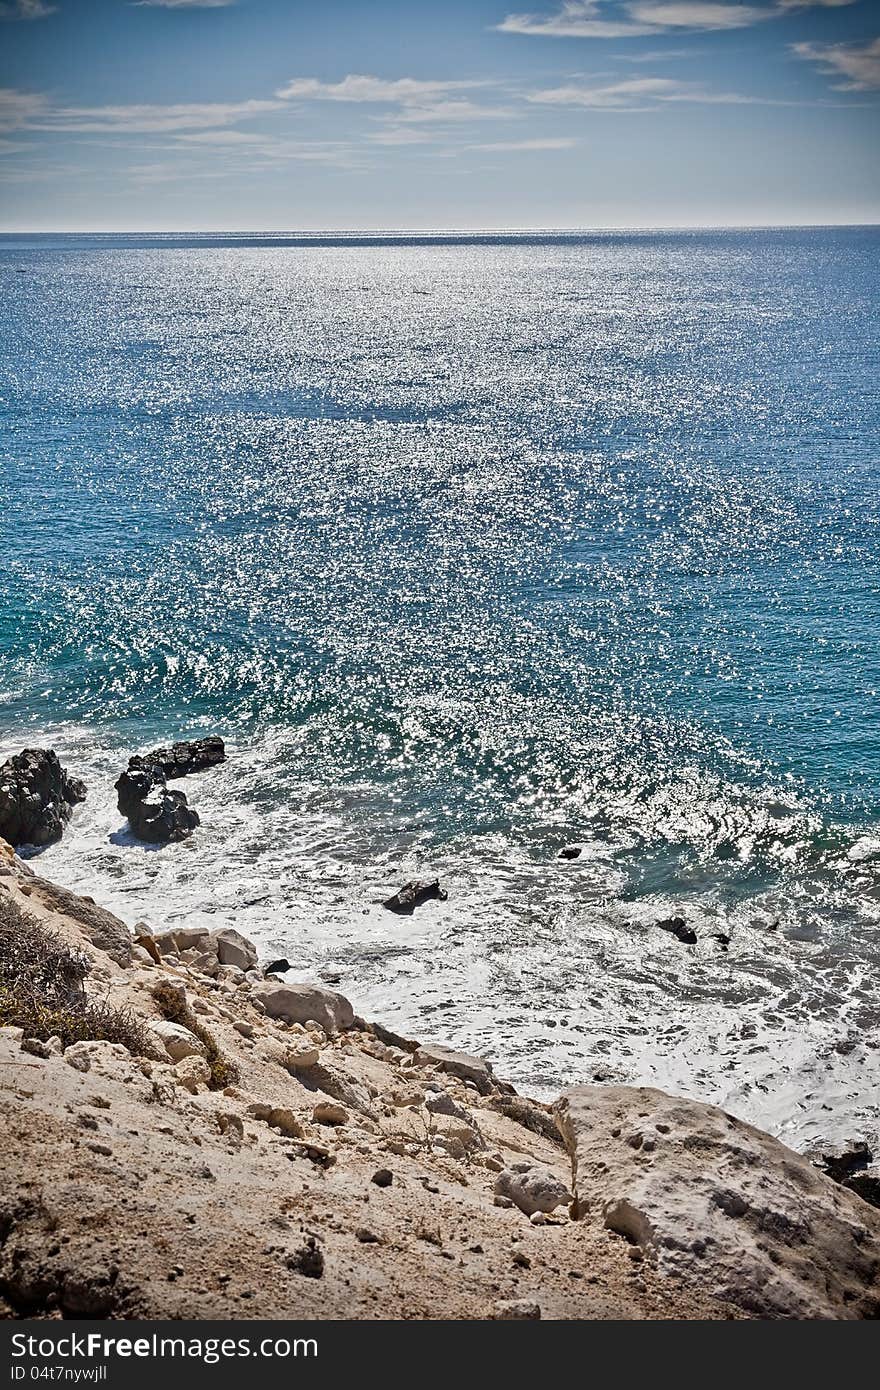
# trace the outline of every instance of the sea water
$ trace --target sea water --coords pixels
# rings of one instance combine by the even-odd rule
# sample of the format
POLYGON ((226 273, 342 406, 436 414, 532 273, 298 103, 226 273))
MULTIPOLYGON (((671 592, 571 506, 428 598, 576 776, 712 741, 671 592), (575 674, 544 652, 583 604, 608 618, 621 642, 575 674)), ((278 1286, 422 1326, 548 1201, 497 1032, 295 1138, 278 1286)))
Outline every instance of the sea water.
POLYGON ((60 843, 39 856, 40 872, 92 895, 131 923, 233 925, 294 966, 290 979, 320 978, 349 994, 359 1011, 405 1033, 486 1053, 520 1088, 549 1096, 574 1080, 638 1081, 713 1100, 799 1143, 823 1133, 876 1134, 880 1056, 880 433, 877 228, 582 235, 0 237, 0 757, 26 746, 51 746, 90 789, 60 843), (112 784, 132 751, 213 732, 228 740, 228 762, 180 785, 203 820, 190 841, 157 849, 135 841, 117 811, 112 784), (380 902, 405 880, 439 876, 449 898, 394 917, 380 902), (656 924, 681 914, 699 938, 687 946, 656 924))

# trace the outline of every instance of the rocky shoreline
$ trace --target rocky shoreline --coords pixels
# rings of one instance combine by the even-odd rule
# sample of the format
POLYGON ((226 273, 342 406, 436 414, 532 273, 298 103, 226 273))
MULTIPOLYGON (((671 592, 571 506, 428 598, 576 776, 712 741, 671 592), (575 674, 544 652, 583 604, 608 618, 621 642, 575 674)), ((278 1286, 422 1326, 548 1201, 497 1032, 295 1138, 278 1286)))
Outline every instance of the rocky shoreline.
POLYGON ((0 1187, 0 1309, 5 1317, 430 1318, 871 1318, 880 1315, 880 1211, 776 1140, 714 1108, 642 1087, 575 1087, 550 1106, 517 1095, 484 1059, 400 1037, 360 1017, 345 996, 311 983, 289 985, 260 969, 255 948, 239 933, 126 925, 91 901, 41 879, 4 844, 0 850, 0 928, 10 941, 53 940, 83 964, 83 999, 103 1012, 61 1020, 67 1036, 47 1034, 53 1023, 0 1027, 0 1107, 4 1117, 0 1187))

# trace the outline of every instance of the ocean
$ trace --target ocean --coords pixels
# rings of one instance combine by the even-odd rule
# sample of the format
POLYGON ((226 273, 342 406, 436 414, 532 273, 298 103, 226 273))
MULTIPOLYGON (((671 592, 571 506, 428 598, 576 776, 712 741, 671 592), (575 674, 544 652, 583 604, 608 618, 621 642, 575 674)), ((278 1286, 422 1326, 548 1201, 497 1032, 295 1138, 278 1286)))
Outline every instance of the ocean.
POLYGON ((288 955, 294 979, 323 978, 393 1029, 487 1054, 520 1089, 549 1097, 571 1081, 637 1081, 715 1102, 801 1146, 820 1136, 877 1137, 880 1088, 880 329, 880 230, 874 227, 790 230, 502 235, 0 237, 0 758, 25 746, 51 746, 90 790, 60 842, 39 856, 39 871, 158 931, 183 920, 239 927, 268 955, 288 955), (117 811, 112 784, 133 751, 212 732, 228 740, 227 764, 181 784, 203 821, 189 842, 157 849, 134 841, 117 811), (407 879, 439 876, 449 898, 397 918, 380 901, 407 879), (656 924, 681 914, 699 938, 687 946, 656 924), (557 857, 570 841, 584 845, 576 860, 557 857))

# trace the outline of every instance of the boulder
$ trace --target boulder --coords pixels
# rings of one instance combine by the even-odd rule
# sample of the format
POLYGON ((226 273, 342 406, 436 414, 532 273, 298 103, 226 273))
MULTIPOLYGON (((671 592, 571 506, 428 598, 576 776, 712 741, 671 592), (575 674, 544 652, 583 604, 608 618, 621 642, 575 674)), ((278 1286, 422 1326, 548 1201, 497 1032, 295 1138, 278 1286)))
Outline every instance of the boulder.
POLYGON ((410 881, 382 903, 385 908, 400 915, 409 915, 419 906, 425 902, 434 899, 444 902, 449 895, 440 886, 439 881, 435 879, 430 881, 410 881))
POLYGON ((519 1165, 514 1169, 506 1169, 497 1175, 493 1190, 495 1194, 508 1198, 529 1217, 535 1212, 550 1213, 563 1205, 567 1206, 572 1200, 572 1195, 563 1182, 547 1169, 528 1165, 519 1165))
POLYGON ((672 1097, 654 1089, 619 1086, 584 1086, 566 1092, 554 1107, 571 1160, 576 1211, 595 1210, 606 1226, 639 1247, 660 1271, 761 1318, 836 1319, 874 1318, 880 1315, 880 1216, 857 1196, 832 1182, 805 1159, 770 1136, 710 1105, 672 1097))
POLYGON ((53 750, 26 749, 6 761, 0 768, 0 835, 14 847, 27 844, 41 847, 59 840, 74 807, 86 798, 85 784, 67 775, 53 750))
POLYGON ((330 1034, 352 1027, 355 1012, 350 1002, 342 995, 316 985, 304 984, 285 985, 266 982, 254 989, 252 997, 263 1005, 268 1016, 292 1023, 317 1022, 330 1034))
POLYGON ((494 1076, 491 1064, 484 1059, 437 1045, 419 1046, 414 1055, 415 1063, 422 1066, 436 1066, 441 1070, 461 1079, 472 1082, 482 1094, 488 1094, 497 1089, 497 1082, 494 1076))
POLYGON ((170 780, 211 768, 225 761, 225 745, 222 738, 213 736, 198 740, 177 742, 170 746, 156 749, 144 754, 132 756, 129 760, 129 771, 159 768, 165 780, 170 780))
POLYGON ((186 795, 181 792, 168 790, 159 766, 150 769, 125 771, 115 783, 119 812, 127 818, 132 834, 148 843, 163 843, 178 842, 187 838, 200 823, 198 814, 188 806, 186 795))
POLYGON ((205 1058, 199 1055, 189 1054, 177 1063, 174 1070, 178 1083, 185 1089, 193 1094, 197 1094, 200 1087, 206 1087, 210 1084, 211 1076, 210 1068, 205 1058))
POLYGON ((257 961, 257 950, 253 943, 233 928, 225 928, 215 934, 217 955, 221 965, 232 965, 245 972, 255 966, 257 961))
POLYGON ((659 928, 671 934, 683 944, 691 945, 696 944, 698 938, 694 930, 688 927, 684 918, 680 916, 673 916, 656 922, 659 928))
POLYGON ((188 1029, 182 1025, 168 1020, 155 1021, 151 1026, 151 1030, 173 1061, 178 1062, 190 1056, 204 1057, 206 1050, 204 1044, 188 1029))

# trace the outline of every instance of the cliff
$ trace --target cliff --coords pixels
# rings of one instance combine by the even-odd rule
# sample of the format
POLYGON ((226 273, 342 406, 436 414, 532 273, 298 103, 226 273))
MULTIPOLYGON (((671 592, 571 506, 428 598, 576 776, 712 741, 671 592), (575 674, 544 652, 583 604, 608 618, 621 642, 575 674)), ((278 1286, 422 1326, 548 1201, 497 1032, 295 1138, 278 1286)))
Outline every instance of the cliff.
POLYGON ((516 1096, 484 1060, 401 1039, 357 1017, 349 1001, 331 991, 264 978, 251 944, 237 934, 130 929, 99 906, 40 879, 0 844, 0 1221, 0 1307, 6 1317, 311 1318, 567 1318, 872 1317, 880 1310, 880 1213, 773 1139, 709 1107, 627 1087, 580 1087, 551 1107, 516 1096))

